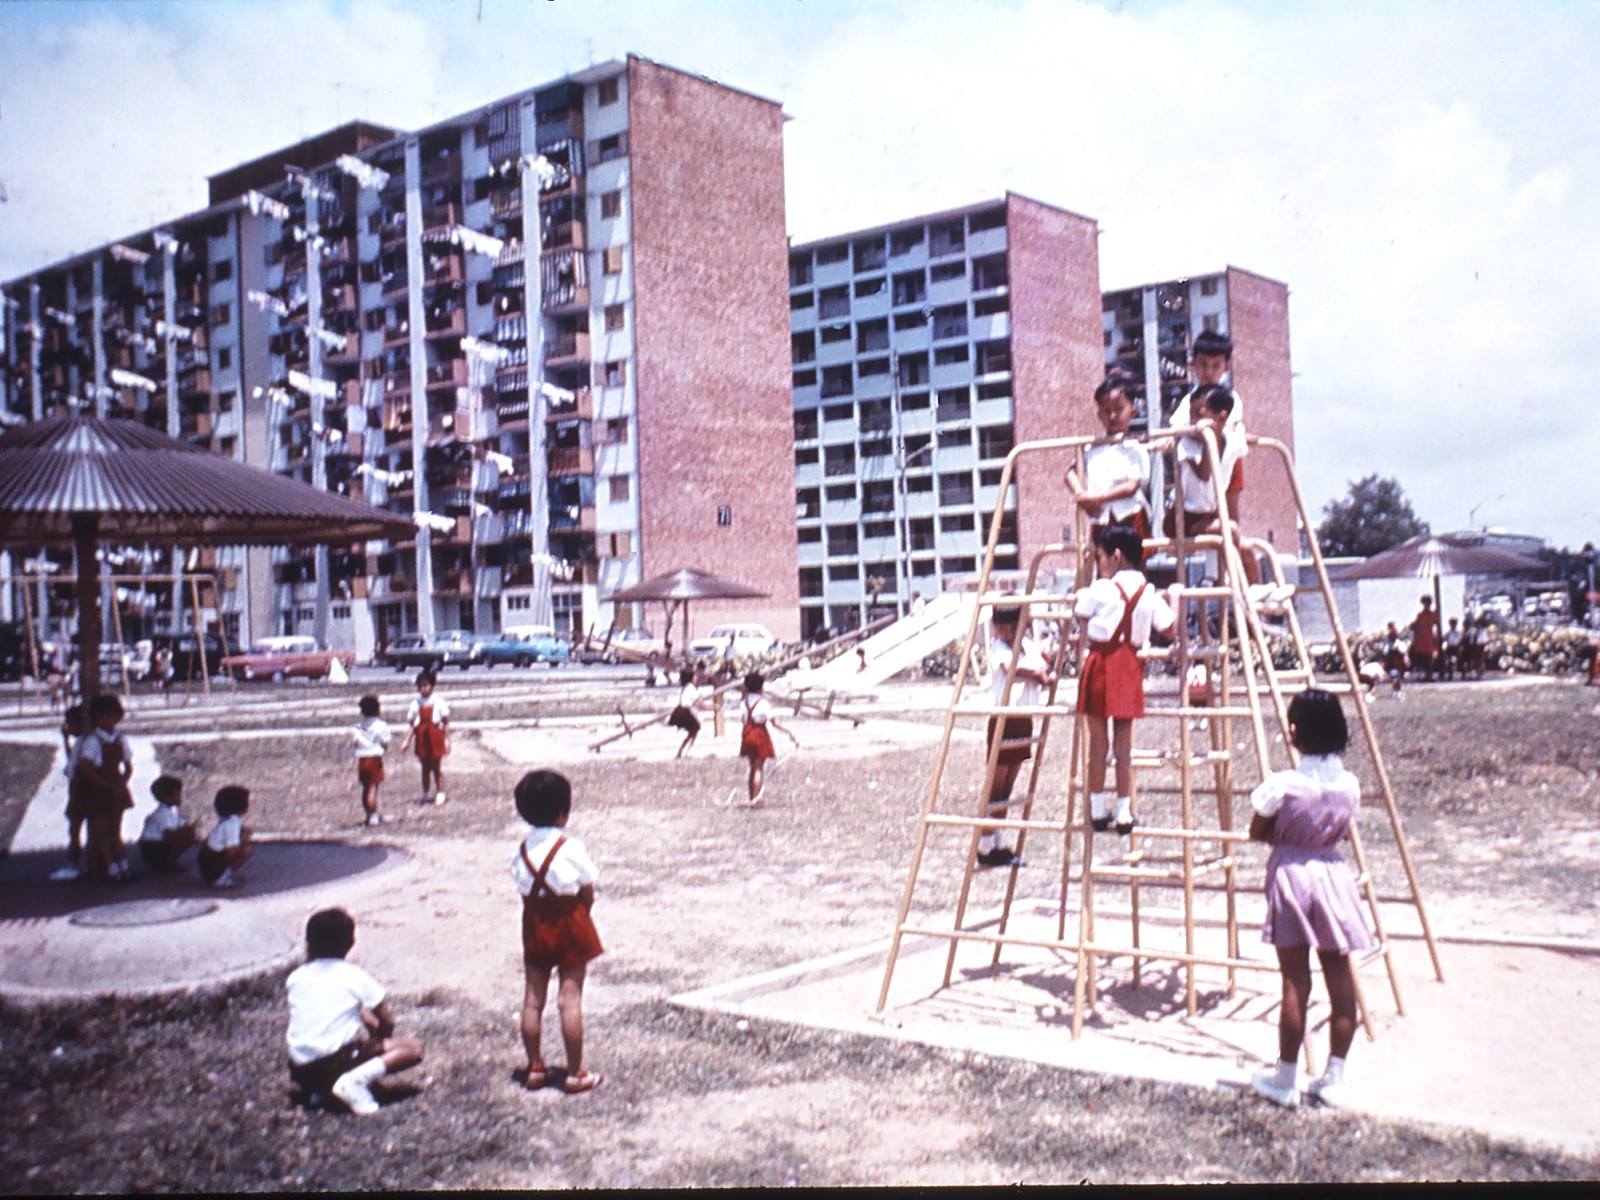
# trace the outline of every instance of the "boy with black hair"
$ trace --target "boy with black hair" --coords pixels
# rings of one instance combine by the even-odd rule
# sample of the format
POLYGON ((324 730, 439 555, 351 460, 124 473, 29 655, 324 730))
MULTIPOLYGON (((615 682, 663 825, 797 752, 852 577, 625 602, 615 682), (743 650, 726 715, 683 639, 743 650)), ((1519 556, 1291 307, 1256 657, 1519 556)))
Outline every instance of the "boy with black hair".
POLYGON ((384 766, 384 755, 391 738, 390 728, 380 715, 381 707, 379 698, 372 693, 360 697, 359 708, 362 719, 353 729, 365 826, 371 827, 381 826, 384 822, 378 802, 379 788, 385 777, 384 766))
POLYGON ((604 951, 591 917, 598 871, 580 840, 565 834, 571 810, 571 785, 558 772, 539 770, 526 774, 515 788, 515 809, 532 828, 521 843, 510 870, 523 899, 522 933, 525 987, 520 1026, 527 1058, 525 1085, 530 1091, 540 1088, 556 1076, 567 1095, 587 1092, 600 1084, 603 1077, 583 1069, 583 1031, 582 998, 588 963, 604 951), (552 970, 559 973, 557 1004, 567 1059, 565 1071, 550 1071, 541 1058, 542 1020, 552 970))
POLYGON ((365 970, 345 960, 355 941, 355 921, 344 909, 332 908, 314 913, 306 925, 307 963, 293 971, 285 982, 290 1011, 287 1038, 290 1078, 305 1094, 307 1104, 317 1104, 328 1093, 345 1104, 354 1115, 369 1115, 380 1110, 370 1086, 378 1078, 410 1068, 423 1060, 423 1046, 417 1039, 397 1037, 383 987, 365 970))
POLYGON ((185 820, 180 810, 182 799, 182 781, 172 775, 161 775, 151 786, 151 793, 158 803, 146 820, 140 836, 139 848, 146 865, 159 874, 179 871, 179 860, 197 841, 197 831, 192 823, 185 820))
POLYGON ((111 882, 130 883, 134 878, 121 833, 123 813, 134 804, 127 784, 132 772, 131 750, 116 728, 125 713, 116 695, 102 693, 89 702, 88 713, 91 729, 76 748, 74 774, 69 793, 69 820, 74 802, 86 821, 86 866, 93 875, 111 882))

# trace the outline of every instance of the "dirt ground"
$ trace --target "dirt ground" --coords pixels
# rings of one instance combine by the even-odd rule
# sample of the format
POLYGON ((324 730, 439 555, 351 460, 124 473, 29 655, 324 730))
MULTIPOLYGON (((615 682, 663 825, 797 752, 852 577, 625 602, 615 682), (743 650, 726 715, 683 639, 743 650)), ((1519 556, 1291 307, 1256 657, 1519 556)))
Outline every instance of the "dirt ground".
MULTIPOLYGON (((1220 1090, 1128 1080, 799 1027, 681 1010, 669 997, 866 943, 892 930, 944 713, 900 711, 921 735, 794 720, 804 748, 773 775, 770 807, 753 813, 724 803, 743 786, 732 732, 673 762, 676 734, 658 727, 592 755, 594 730, 616 728, 615 707, 664 709, 669 697, 636 689, 540 705, 533 725, 513 698, 452 701, 463 727, 448 765, 449 805, 419 807, 409 763, 391 755, 384 830, 359 828, 344 733, 305 731, 288 738, 162 737, 160 759, 196 799, 231 781, 250 784, 256 828, 270 834, 392 840, 416 856, 403 883, 353 889, 346 902, 360 923, 354 958, 386 982, 403 1026, 428 1044, 427 1062, 389 1087, 386 1111, 368 1121, 290 1106, 282 1066, 283 1008, 276 980, 217 999, 92 1007, 0 1018, 0 1078, 10 1101, 0 1113, 0 1187, 10 1191, 693 1186, 1588 1179, 1600 1174, 1600 1157, 1434 1125, 1424 1105, 1407 1120, 1323 1111, 1287 1112, 1220 1090), (520 1090, 518 908, 506 870, 522 826, 509 805, 510 788, 535 757, 572 777, 576 799, 572 823, 603 870, 596 920, 608 951, 592 968, 586 1002, 588 1064, 608 1081, 583 1098, 520 1090)), ((1599 943, 1600 702, 1567 680, 1421 686, 1373 707, 1416 864, 1435 925, 1599 943)), ((1552 950, 1480 949, 1458 961, 1506 979, 1503 1011, 1471 1015, 1527 1032, 1514 1048, 1549 1057, 1562 1029, 1592 1027, 1592 1009, 1552 1011, 1540 964, 1552 950)), ((961 873, 927 871, 917 910, 947 916, 961 873)), ((1382 878, 1398 869, 1381 812, 1362 814, 1368 850, 1382 878)), ((1359 1043, 1367 1085, 1382 1088, 1382 1044, 1359 1043)), ((969 737, 953 753, 950 771, 978 775, 979 741, 969 737)), ((0 771, 9 806, 25 788, 26 764, 0 771)), ((1439 1053, 1481 1030, 1439 1031, 1439 1053)))

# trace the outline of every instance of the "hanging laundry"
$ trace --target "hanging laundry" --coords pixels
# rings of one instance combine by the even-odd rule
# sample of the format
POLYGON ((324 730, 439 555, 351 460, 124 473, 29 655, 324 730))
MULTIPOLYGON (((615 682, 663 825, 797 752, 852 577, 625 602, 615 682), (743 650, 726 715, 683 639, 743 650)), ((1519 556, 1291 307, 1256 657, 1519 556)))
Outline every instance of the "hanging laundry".
POLYGON ((286 302, 271 294, 260 290, 251 289, 246 292, 246 298, 257 305, 262 311, 270 311, 281 317, 287 316, 290 310, 289 306, 286 302))
POLYGON ((153 232, 152 238, 156 247, 168 253, 175 253, 178 248, 179 243, 173 236, 163 231, 158 230, 153 232))
POLYGON ((327 347, 334 350, 343 350, 346 345, 346 335, 318 327, 312 329, 312 333, 327 347))
POLYGON ((461 347, 471 356, 493 363, 503 362, 509 357, 510 351, 496 344, 469 335, 461 338, 461 347))
POLYGON ((360 186, 374 190, 381 190, 387 183, 390 177, 388 172, 367 163, 353 155, 345 154, 336 158, 336 165, 342 170, 356 179, 360 186))
POLYGON ((426 528, 442 533, 452 532, 456 526, 455 518, 440 515, 429 512, 420 511, 413 513, 414 524, 420 529, 426 528))
POLYGON ((338 388, 334 381, 314 378, 303 372, 292 369, 288 371, 288 380, 291 386, 309 395, 331 399, 337 396, 338 388))
POLYGON ((246 203, 253 215, 265 215, 273 219, 285 221, 291 217, 291 210, 287 204, 252 190, 247 192, 245 197, 246 203))
POLYGON ((157 390, 158 385, 155 381, 130 371, 114 367, 110 369, 109 376, 113 384, 125 387, 135 387, 146 391, 153 392, 157 390))
POLYGON ((515 466, 514 460, 510 456, 491 450, 485 450, 484 455, 485 461, 493 465, 502 473, 509 473, 513 471, 515 466))
POLYGON ((159 319, 155 324, 155 333, 158 338, 165 338, 170 341, 189 342, 193 339, 193 330, 181 325, 168 323, 159 319))
POLYGON ((111 256, 120 261, 138 265, 147 262, 150 254, 121 244, 115 244, 110 247, 111 256))
POLYGON ((452 243, 461 245, 470 252, 493 258, 497 257, 505 247, 504 240, 478 232, 463 226, 456 226, 452 231, 452 243))

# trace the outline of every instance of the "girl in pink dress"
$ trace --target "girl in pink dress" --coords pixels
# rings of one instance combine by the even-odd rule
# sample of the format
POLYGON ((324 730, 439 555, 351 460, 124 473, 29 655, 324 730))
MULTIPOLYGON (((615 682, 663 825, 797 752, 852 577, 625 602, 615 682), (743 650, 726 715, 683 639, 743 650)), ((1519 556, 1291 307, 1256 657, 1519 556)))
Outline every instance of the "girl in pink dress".
POLYGON ((1330 1056, 1324 1074, 1306 1088, 1311 1097, 1333 1107, 1343 1101, 1343 1070, 1357 1022, 1357 997, 1349 955, 1375 945, 1354 878, 1339 850, 1360 803, 1360 784, 1338 757, 1348 743, 1348 729, 1339 699, 1326 691, 1309 689, 1294 696, 1288 708, 1290 741, 1302 757, 1297 768, 1273 774, 1252 793, 1251 839, 1272 844, 1266 879, 1267 912, 1262 938, 1276 947, 1283 981, 1278 1060, 1273 1070, 1257 1072, 1252 1079, 1253 1090, 1280 1105, 1293 1108, 1301 1100, 1296 1075, 1311 987, 1310 950, 1317 950, 1332 1007, 1330 1056))

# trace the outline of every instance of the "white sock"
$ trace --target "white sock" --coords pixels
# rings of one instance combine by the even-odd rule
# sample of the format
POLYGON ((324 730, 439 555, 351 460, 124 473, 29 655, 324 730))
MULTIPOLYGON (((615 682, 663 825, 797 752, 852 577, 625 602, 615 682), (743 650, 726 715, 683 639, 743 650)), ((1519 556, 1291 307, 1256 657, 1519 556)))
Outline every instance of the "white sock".
POLYGON ((1330 1056, 1321 1079, 1324 1084, 1336 1085, 1342 1083, 1345 1064, 1345 1059, 1338 1057, 1330 1056))
POLYGON ((980 835, 979 844, 979 853, 988 853, 996 848, 999 839, 997 834, 990 833, 980 835))
POLYGON ((1133 818, 1131 807, 1131 797, 1118 796, 1116 803, 1116 812, 1115 821, 1119 824, 1127 824, 1132 822, 1133 818))
POLYGON ((360 1063, 342 1076, 336 1081, 336 1085, 347 1080, 353 1084, 365 1088, 375 1080, 386 1074, 386 1065, 380 1055, 360 1063))
POLYGON ((1106 792, 1090 792, 1090 800, 1091 818, 1096 819, 1103 819, 1109 816, 1108 800, 1106 792))
POLYGON ((1280 1060, 1276 1062, 1275 1068, 1274 1085, 1283 1088, 1289 1088, 1295 1086, 1297 1075, 1297 1062, 1280 1060))

